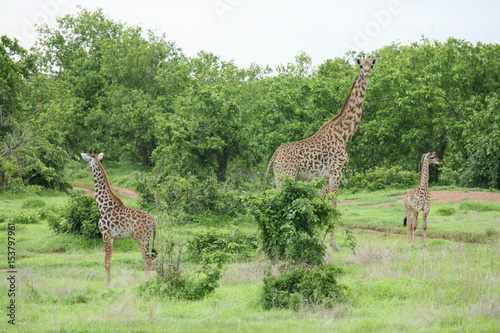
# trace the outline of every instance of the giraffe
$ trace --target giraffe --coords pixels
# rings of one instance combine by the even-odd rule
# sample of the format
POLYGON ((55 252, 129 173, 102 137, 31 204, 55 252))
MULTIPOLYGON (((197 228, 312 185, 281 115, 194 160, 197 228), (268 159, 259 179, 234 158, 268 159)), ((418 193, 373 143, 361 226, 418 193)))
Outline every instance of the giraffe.
POLYGON ((440 165, 442 165, 442 161, 438 159, 433 152, 424 153, 421 160, 421 174, 419 183, 417 187, 406 194, 404 199, 405 215, 403 226, 407 226, 408 244, 408 248, 414 248, 414 238, 418 223, 418 215, 420 211, 423 211, 423 237, 422 248, 426 248, 425 241, 427 223, 427 219, 430 209, 430 195, 428 187, 429 175, 429 163, 440 165))
MULTIPOLYGON (((356 63, 361 69, 359 74, 356 78, 339 114, 321 126, 317 133, 310 137, 299 141, 285 143, 279 146, 272 156, 268 164, 264 179, 264 194, 268 175, 272 163, 273 167, 277 191, 281 189, 279 175, 285 174, 297 179, 309 181, 317 177, 324 177, 328 182, 320 192, 321 196, 325 197, 327 193, 333 193, 336 197, 341 177, 349 162, 346 146, 358 128, 362 114, 362 107, 368 80, 372 69, 379 59, 364 58, 362 59, 356 59, 356 63)), ((330 237, 333 250, 338 251, 333 232, 330 237)), ((336 200, 332 200, 332 204, 336 207, 336 200)))
POLYGON ((151 262, 157 252, 154 248, 149 252, 149 242, 153 234, 153 247, 156 234, 155 221, 147 212, 140 210, 124 206, 123 202, 113 192, 101 161, 103 157, 103 152, 97 156, 92 154, 88 155, 82 152, 81 156, 87 163, 87 170, 93 172, 96 201, 101 215, 98 226, 102 234, 105 247, 105 260, 106 282, 108 288, 110 285, 110 275, 112 248, 114 239, 124 239, 134 237, 140 248, 143 259, 146 279, 148 279, 151 262))

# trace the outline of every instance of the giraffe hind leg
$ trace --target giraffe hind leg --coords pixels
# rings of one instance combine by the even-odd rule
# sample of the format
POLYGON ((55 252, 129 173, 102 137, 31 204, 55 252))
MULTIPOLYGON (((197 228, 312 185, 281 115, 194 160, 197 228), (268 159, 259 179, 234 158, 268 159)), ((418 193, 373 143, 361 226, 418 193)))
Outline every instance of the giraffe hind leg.
POLYGON ((136 241, 141 251, 141 256, 142 254, 146 280, 149 276, 152 258, 149 250, 149 240, 146 240, 136 239, 136 241))
POLYGON ((103 235, 103 237, 105 248, 105 265, 106 279, 106 283, 107 287, 110 287, 110 277, 111 259, 112 255, 113 239, 111 236, 107 235, 103 235))

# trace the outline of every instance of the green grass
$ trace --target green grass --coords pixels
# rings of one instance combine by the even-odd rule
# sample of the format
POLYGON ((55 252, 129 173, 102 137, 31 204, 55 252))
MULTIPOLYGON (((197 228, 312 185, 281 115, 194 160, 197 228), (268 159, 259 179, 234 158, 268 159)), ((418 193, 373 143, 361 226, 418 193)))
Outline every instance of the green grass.
MULTIPOLYGON (((339 200, 357 198, 356 202, 339 204, 345 223, 349 226, 372 227, 387 232, 382 234, 353 229, 358 245, 355 255, 349 250, 342 234, 338 232, 336 237, 341 252, 328 252, 327 259, 342 267, 345 272, 340 281, 350 289, 350 299, 329 309, 264 310, 261 301, 263 271, 267 265, 262 255, 249 261, 228 264, 218 289, 202 301, 181 301, 141 295, 137 288, 144 278, 139 249, 133 240, 115 240, 110 290, 105 287, 103 240, 87 240, 74 236, 52 234, 43 220, 36 224, 16 225, 16 295, 18 331, 55 332, 214 332, 298 332, 322 332, 329 331, 352 332, 463 332, 495 332, 500 330, 500 260, 499 219, 496 205, 464 201, 461 205, 433 202, 429 219, 428 232, 437 238, 427 240, 427 250, 421 251, 421 237, 415 240, 416 249, 406 249, 406 229, 402 227, 403 206, 392 197, 406 192, 386 190, 377 192, 340 195, 339 200), (450 241, 460 233, 470 237, 477 235, 478 244, 450 241), (390 206, 365 206, 390 201, 390 206), (394 231, 401 235, 388 234, 394 231)), ((233 221, 212 216, 195 224, 174 226, 167 232, 181 239, 210 226, 225 227, 233 221)), ((9 204, 0 193, 0 211, 8 215, 21 208, 28 198, 14 196, 9 204)), ((45 201, 45 207, 61 208, 67 199, 65 194, 33 197, 45 201)), ((7 304, 7 279, 2 277, 0 304, 7 304)), ((233 222, 249 230, 256 230, 249 219, 242 218, 233 222)), ((0 323, 0 331, 11 331, 4 314, 0 323)), ((0 248, 1 257, 6 258, 6 249, 0 248)), ((7 268, 5 258, 0 264, 0 268, 7 268)))
MULTIPOLYGON (((427 224, 427 237, 440 238, 464 242, 483 243, 500 239, 500 203, 494 203, 466 200, 456 205, 450 203, 432 202, 427 224)), ((348 227, 368 229, 373 229, 390 233, 406 234, 406 227, 403 227, 404 211, 404 204, 397 202, 408 190, 386 190, 375 192, 363 192, 355 194, 340 194, 338 200, 357 200, 340 204, 337 207, 343 212, 342 219, 348 227), (382 203, 390 203, 387 205, 376 205, 382 203)), ((420 212, 418 221, 417 235, 421 235, 421 227, 424 215, 420 212)))

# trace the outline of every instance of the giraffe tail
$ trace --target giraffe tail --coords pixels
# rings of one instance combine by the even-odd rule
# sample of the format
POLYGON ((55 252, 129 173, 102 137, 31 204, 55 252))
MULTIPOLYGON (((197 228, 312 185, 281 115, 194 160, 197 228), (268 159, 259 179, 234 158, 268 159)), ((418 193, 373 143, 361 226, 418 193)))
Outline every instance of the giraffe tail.
POLYGON ((268 174, 270 167, 272 164, 274 160, 274 153, 270 160, 267 167, 264 178, 264 186, 263 195, 265 195, 266 185, 268 174))
POLYGON ((405 216, 403 226, 405 226, 406 228, 407 224, 407 219, 405 216))

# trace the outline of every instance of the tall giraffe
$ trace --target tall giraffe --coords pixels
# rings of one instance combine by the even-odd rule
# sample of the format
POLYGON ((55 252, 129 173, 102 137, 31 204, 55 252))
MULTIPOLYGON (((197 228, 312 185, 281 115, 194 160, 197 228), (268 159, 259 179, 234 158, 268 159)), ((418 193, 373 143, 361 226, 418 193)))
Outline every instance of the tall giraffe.
MULTIPOLYGON (((279 146, 272 156, 268 164, 264 181, 264 193, 270 167, 272 163, 275 176, 276 187, 279 191, 282 186, 278 175, 285 174, 297 179, 309 181, 318 177, 323 177, 327 179, 327 183, 320 193, 324 198, 328 192, 337 195, 341 177, 349 162, 346 146, 356 131, 360 122, 367 83, 372 69, 379 59, 372 59, 356 59, 356 63, 361 69, 359 74, 355 80, 339 114, 324 124, 313 136, 299 141, 286 143, 279 146)), ((338 251, 335 241, 334 234, 331 234, 331 244, 333 249, 338 251)), ((331 202, 336 208, 336 200, 331 202)))
POLYGON ((404 226, 407 226, 408 244, 408 248, 414 248, 414 238, 418 223, 418 215, 420 211, 423 211, 423 240, 422 247, 425 248, 425 240, 427 224, 427 219, 430 209, 430 195, 428 187, 429 175, 429 163, 441 165, 442 161, 434 155, 434 152, 430 152, 423 154, 421 161, 421 175, 419 183, 417 187, 406 194, 404 200, 405 211, 404 226))
POLYGON ((155 220, 147 212, 140 210, 124 206, 123 202, 113 192, 101 161, 103 157, 103 152, 98 155, 89 155, 82 153, 82 158, 87 161, 87 170, 93 172, 96 201, 101 215, 98 225, 103 237, 105 248, 105 259, 106 281, 107 286, 110 287, 110 274, 113 239, 124 239, 134 237, 140 248, 143 259, 146 279, 148 278, 152 259, 151 253, 156 254, 156 250, 153 248, 150 254, 149 247, 149 243, 152 235, 153 237, 153 247, 156 234, 155 220))

